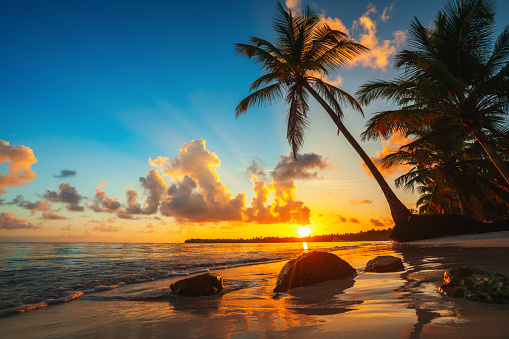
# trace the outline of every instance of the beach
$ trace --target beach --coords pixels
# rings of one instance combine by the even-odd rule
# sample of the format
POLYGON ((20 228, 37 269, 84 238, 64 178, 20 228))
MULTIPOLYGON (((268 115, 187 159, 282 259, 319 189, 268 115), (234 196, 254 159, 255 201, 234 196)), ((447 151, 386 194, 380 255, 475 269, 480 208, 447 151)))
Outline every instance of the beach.
MULTIPOLYGON (((361 247, 332 251, 351 264, 358 272, 353 278, 330 281, 291 290, 287 293, 276 294, 272 292, 278 273, 286 261, 279 261, 221 269, 214 272, 223 276, 225 289, 216 296, 192 298, 172 296, 169 291, 169 285, 183 277, 176 276, 84 295, 72 301, 0 318, 1 338, 90 338, 158 338, 162 337, 181 338, 385 338, 509 338, 509 305, 487 304, 443 296, 437 291, 446 269, 465 265, 509 276, 509 246, 479 247, 482 243, 464 236, 454 238, 409 244, 374 243, 361 247), (406 270, 392 273, 368 273, 363 271, 366 262, 379 255, 393 255, 402 258, 406 270), (450 241, 462 241, 459 245, 451 246, 450 241)), ((507 244, 506 231, 481 236, 499 245, 507 244)))

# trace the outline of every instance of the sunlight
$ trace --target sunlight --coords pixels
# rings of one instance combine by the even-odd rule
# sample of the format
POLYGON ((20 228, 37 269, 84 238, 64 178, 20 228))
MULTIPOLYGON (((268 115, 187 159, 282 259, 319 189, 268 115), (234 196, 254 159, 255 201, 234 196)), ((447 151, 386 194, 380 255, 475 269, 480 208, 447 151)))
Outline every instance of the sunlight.
POLYGON ((308 247, 307 242, 303 242, 302 245, 303 245, 303 249, 307 251, 308 249, 308 247))
POLYGON ((299 237, 308 237, 311 233, 311 231, 309 227, 307 226, 299 226, 298 233, 299 237))

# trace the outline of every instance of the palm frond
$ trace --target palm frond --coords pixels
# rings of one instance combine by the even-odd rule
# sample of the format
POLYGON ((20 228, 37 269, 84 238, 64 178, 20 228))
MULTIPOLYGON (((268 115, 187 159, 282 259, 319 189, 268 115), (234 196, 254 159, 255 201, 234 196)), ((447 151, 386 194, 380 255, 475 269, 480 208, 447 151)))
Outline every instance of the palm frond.
POLYGON ((246 112, 249 107, 266 103, 272 104, 276 102, 283 97, 284 85, 279 83, 274 84, 258 90, 249 95, 241 101, 235 109, 235 113, 236 117, 246 112))

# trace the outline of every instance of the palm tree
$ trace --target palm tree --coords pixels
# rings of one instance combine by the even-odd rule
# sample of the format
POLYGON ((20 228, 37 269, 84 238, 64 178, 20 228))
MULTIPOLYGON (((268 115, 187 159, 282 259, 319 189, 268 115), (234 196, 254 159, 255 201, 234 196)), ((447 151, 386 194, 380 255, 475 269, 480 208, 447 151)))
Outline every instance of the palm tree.
POLYGON ((402 147, 397 151, 384 157, 381 161, 382 167, 386 168, 391 166, 404 164, 411 166, 411 170, 395 180, 396 187, 400 187, 412 192, 416 187, 422 195, 417 202, 420 211, 430 214, 452 213, 460 211, 462 215, 484 217, 493 213, 489 210, 501 203, 509 200, 509 186, 500 181, 501 177, 480 146, 471 136, 453 128, 436 126, 431 132, 425 131, 416 131, 412 134, 420 136, 416 140, 402 147))
POLYGON ((289 107, 287 122, 287 138, 292 148, 295 159, 304 139, 304 131, 308 124, 308 98, 310 94, 317 100, 365 163, 380 186, 389 204, 394 222, 398 223, 407 220, 411 213, 396 196, 369 157, 342 123, 343 113, 340 103, 346 104, 362 113, 361 107, 353 97, 340 89, 324 81, 322 77, 337 69, 367 49, 354 41, 342 32, 332 29, 326 24, 320 22, 320 18, 308 7, 299 15, 294 16, 291 11, 286 11, 279 2, 273 22, 277 38, 275 44, 260 38, 250 37, 249 44, 235 44, 236 53, 254 59, 265 74, 253 82, 250 89, 252 93, 242 100, 236 108, 236 116, 243 114, 249 107, 267 102, 272 103, 284 98, 289 107))
POLYGON ((509 168, 503 159, 509 159, 507 151, 503 153, 496 141, 497 137, 508 140, 509 127, 507 123, 509 100, 509 25, 493 43, 495 9, 493 0, 450 0, 437 15, 431 28, 424 28, 416 17, 411 23, 409 44, 412 49, 400 51, 396 57, 396 66, 403 70, 402 74, 391 81, 373 81, 362 86, 357 93, 360 103, 367 104, 378 98, 384 98, 395 103, 399 109, 376 113, 368 122, 366 130, 363 134, 363 139, 386 137, 396 130, 406 134, 411 130, 427 128, 440 119, 445 119, 475 137, 505 180, 509 184, 509 168))

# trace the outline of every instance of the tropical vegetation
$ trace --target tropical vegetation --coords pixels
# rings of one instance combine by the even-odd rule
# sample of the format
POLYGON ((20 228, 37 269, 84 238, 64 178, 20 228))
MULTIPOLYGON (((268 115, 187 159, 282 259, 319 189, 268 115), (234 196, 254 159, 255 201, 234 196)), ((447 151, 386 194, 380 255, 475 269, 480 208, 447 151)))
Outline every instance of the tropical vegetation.
POLYGON ((509 128, 508 119, 509 97, 509 25, 495 40, 495 2, 490 0, 450 0, 436 16, 431 26, 426 29, 416 17, 412 22, 409 32, 409 48, 398 53, 396 57, 396 67, 401 71, 400 75, 389 81, 375 80, 361 86, 357 94, 360 103, 367 105, 376 99, 385 99, 395 104, 396 109, 375 113, 368 122, 362 139, 385 138, 396 132, 413 137, 414 141, 384 159, 384 166, 411 164, 412 170, 396 180, 396 185, 410 190, 417 189, 422 194, 417 204, 422 214, 460 213, 478 218, 489 218, 495 215, 508 217, 509 169, 509 128))

